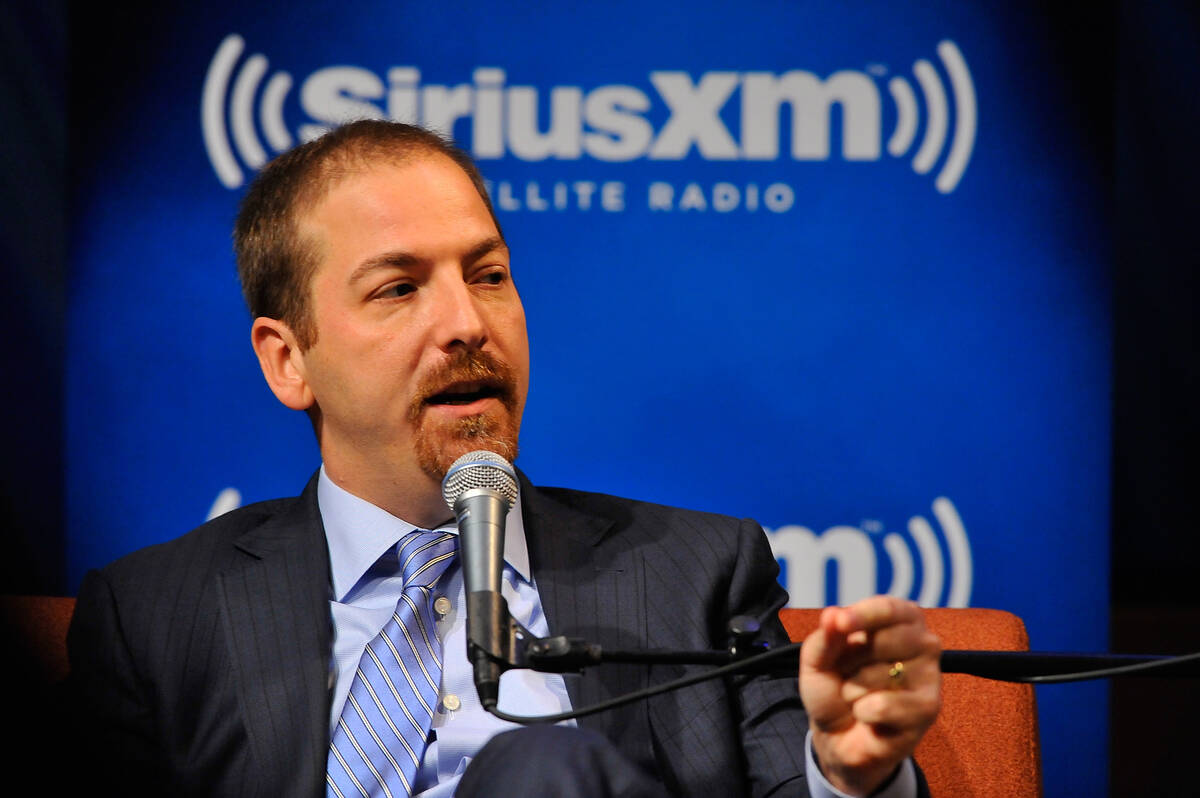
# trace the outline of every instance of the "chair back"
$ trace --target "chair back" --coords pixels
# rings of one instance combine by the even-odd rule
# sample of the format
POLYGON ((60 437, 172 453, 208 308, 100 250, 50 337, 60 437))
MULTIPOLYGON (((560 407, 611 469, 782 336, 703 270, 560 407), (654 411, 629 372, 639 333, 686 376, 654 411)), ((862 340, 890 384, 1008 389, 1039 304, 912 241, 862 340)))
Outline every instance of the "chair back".
MULTIPOLYGON (((917 747, 915 757, 925 775, 933 796, 955 796, 959 798, 1038 798, 1042 795, 1040 754, 1034 686, 987 680, 962 674, 944 674, 942 691, 943 703, 938 718, 917 747)), ((941 638, 943 649, 1015 651, 1029 650, 1028 638, 1022 619, 1006 611, 970 608, 958 609, 931 608, 923 610, 928 626, 941 638)), ((792 641, 800 641, 816 628, 820 609, 786 609, 779 614, 792 641)))
POLYGON ((66 646, 67 632, 75 605, 75 599, 71 597, 31 596, 0 596, 0 619, 9 654, 18 660, 6 665, 43 685, 60 681, 66 677, 69 669, 66 646))

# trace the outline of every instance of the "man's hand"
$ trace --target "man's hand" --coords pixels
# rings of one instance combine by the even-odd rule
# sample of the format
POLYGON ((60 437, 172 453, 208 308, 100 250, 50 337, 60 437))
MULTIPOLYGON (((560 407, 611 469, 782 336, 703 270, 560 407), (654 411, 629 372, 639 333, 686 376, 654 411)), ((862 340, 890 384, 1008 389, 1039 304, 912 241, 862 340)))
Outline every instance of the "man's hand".
POLYGON ((853 795, 868 795, 884 783, 915 747, 936 716, 940 705, 940 641, 927 627, 916 603, 885 596, 875 596, 846 607, 828 607, 821 614, 818 629, 806 638, 801 651, 800 694, 809 715, 814 751, 823 774, 835 788, 853 795))

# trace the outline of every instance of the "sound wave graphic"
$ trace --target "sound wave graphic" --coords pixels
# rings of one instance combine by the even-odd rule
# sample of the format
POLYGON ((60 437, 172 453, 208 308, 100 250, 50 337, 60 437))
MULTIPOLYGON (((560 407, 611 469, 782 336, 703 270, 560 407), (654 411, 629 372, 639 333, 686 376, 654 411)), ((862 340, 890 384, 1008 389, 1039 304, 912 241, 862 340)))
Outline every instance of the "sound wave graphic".
MULTIPOLYGON (((976 137, 977 117, 976 97, 970 72, 960 50, 951 40, 943 40, 936 48, 949 79, 954 100, 955 120, 954 132, 948 155, 935 180, 935 186, 940 193, 947 194, 955 189, 971 158, 976 137)), ((932 169, 941 154, 948 132, 949 110, 946 92, 934 66, 926 59, 918 59, 912 67, 923 96, 926 113, 925 134, 912 160, 912 167, 916 173, 924 175, 932 169)), ((887 86, 897 108, 897 121, 895 129, 887 144, 888 153, 898 159, 908 152, 915 139, 919 118, 916 96, 909 82, 904 77, 892 77, 887 86)))
MULTIPOLYGON (((933 514, 942 529, 942 539, 949 561, 944 556, 933 526, 924 516, 914 515, 907 521, 911 543, 901 534, 892 532, 879 539, 864 529, 846 525, 833 526, 818 534, 801 525, 787 525, 768 531, 768 539, 776 559, 781 562, 784 585, 790 596, 789 607, 819 607, 830 603, 847 604, 880 592, 915 601, 922 606, 969 607, 973 581, 973 562, 966 529, 952 502, 947 497, 938 497, 932 503, 933 514), (885 558, 890 563, 891 583, 886 589, 878 582, 881 559, 885 558), (827 583, 828 567, 832 563, 835 569, 837 586, 827 583), (917 563, 920 567, 921 581, 916 585, 917 563)), ((879 522, 868 522, 874 531, 879 522)))
MULTIPOLYGON (((914 573, 914 562, 908 545, 902 536, 891 532, 883 539, 883 545, 889 556, 893 570, 891 584, 887 591, 889 595, 905 598, 912 598, 921 606, 930 607, 937 606, 945 584, 946 564, 930 523, 922 516, 914 516, 909 521, 908 530, 914 541, 922 568, 923 577, 918 596, 912 596, 914 573)), ((951 581, 945 607, 968 607, 972 585, 973 566, 971 553, 964 526, 953 504, 946 497, 939 497, 932 503, 932 510, 942 528, 950 562, 951 581)))
MULTIPOLYGON (((254 106, 261 82, 268 69, 268 59, 259 53, 246 59, 233 83, 232 94, 229 88, 234 69, 244 49, 244 40, 239 34, 230 34, 220 44, 211 62, 204 82, 201 109, 203 139, 212 165, 222 184, 231 189, 241 186, 244 181, 244 174, 233 152, 234 146, 247 167, 253 170, 261 168, 269 159, 255 127, 254 106)), ((290 74, 280 71, 271 76, 259 98, 259 123, 268 146, 278 153, 290 148, 294 141, 283 121, 283 104, 293 82, 290 74)))

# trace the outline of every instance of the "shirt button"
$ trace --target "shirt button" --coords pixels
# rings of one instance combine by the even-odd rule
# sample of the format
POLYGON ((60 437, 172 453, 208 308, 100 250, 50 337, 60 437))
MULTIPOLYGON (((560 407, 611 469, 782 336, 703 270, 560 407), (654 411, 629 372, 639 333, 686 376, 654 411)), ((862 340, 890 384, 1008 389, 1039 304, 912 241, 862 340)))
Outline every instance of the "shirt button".
POLYGON ((461 702, 458 696, 454 694, 446 694, 441 701, 446 711, 451 712, 457 711, 461 706, 461 702))
POLYGON ((452 602, 445 596, 440 596, 433 602, 433 610, 440 616, 444 616, 450 613, 452 609, 452 602))

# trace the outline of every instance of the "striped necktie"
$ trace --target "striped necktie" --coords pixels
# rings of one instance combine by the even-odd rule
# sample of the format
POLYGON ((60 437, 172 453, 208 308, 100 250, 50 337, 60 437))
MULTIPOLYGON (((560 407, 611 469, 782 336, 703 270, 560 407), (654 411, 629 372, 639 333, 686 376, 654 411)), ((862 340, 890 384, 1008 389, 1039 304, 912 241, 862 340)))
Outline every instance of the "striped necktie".
POLYGON ((456 554, 458 539, 454 534, 418 530, 403 537, 397 547, 405 587, 392 617, 364 651, 331 742, 327 766, 327 798, 350 798, 354 796, 411 796, 414 777, 423 756, 434 711, 437 705, 442 671, 441 643, 436 634, 431 606, 432 590, 456 554))

